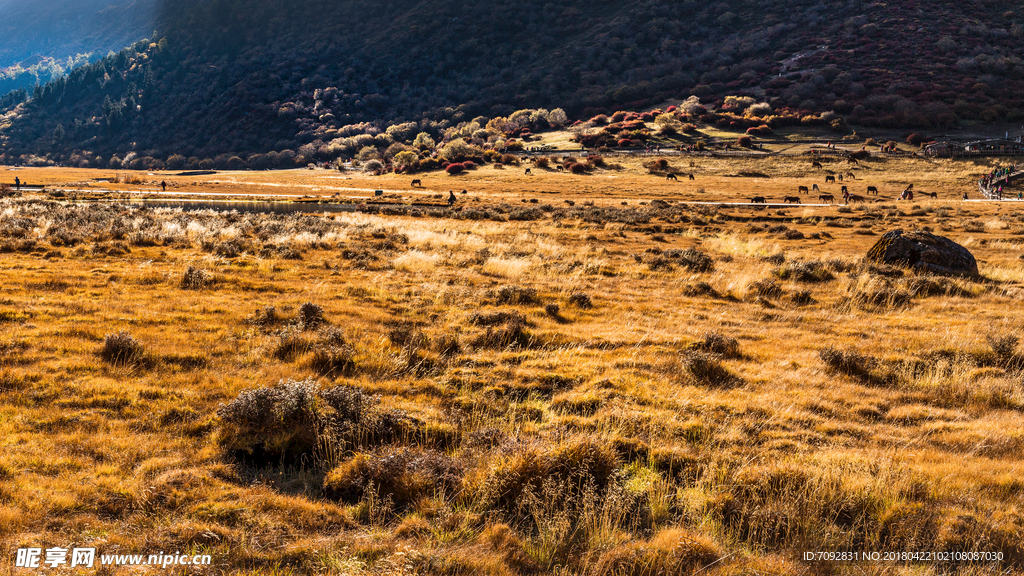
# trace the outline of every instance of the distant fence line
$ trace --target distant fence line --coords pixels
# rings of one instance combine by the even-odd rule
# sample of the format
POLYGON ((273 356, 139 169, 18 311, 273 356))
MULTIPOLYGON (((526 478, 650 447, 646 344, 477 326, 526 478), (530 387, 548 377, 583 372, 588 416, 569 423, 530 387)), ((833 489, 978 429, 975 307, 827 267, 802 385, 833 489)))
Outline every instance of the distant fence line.
POLYGON ((936 154, 940 156, 959 157, 999 156, 1024 156, 1024 150, 1012 150, 1002 151, 996 150, 976 151, 956 150, 951 152, 948 154, 936 154))

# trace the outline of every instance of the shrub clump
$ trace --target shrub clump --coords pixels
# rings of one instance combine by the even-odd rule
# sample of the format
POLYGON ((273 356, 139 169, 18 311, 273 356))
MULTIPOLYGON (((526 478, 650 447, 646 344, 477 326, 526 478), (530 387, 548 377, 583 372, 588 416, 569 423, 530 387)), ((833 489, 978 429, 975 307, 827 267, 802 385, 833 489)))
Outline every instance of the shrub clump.
POLYGON ((531 305, 540 304, 541 302, 536 289, 531 287, 524 287, 516 285, 506 285, 498 288, 495 292, 495 297, 498 304, 521 305, 531 305))
POLYGON ((287 327, 278 333, 278 341, 272 352, 273 357, 282 361, 290 361, 309 350, 311 346, 311 342, 297 330, 292 327, 287 327))
POLYGON ((200 290, 205 288, 212 283, 211 275, 205 270, 190 266, 185 273, 180 284, 182 289, 195 290, 200 290))
POLYGON ((306 302, 300 306, 298 314, 298 322, 303 330, 315 329, 326 322, 323 310, 320 306, 311 302, 306 302))
POLYGON ((521 314, 514 310, 510 311, 503 310, 495 312, 487 313, 483 312, 473 313, 468 319, 470 324, 481 326, 493 326, 512 323, 526 324, 526 318, 521 314))
POLYGON ((337 344, 326 343, 315 347, 308 361, 307 366, 321 376, 347 376, 353 374, 357 366, 352 348, 344 344, 337 344))
POLYGON ((689 345, 688 349, 717 355, 727 358, 738 358, 742 357, 738 341, 734 338, 726 336, 717 332, 708 332, 703 335, 701 339, 689 345))
POLYGON ((872 370, 877 366, 877 361, 873 358, 854 351, 846 351, 830 347, 819 350, 819 357, 825 365, 828 372, 845 374, 864 379, 872 379, 872 370))
POLYGON ((684 350, 677 358, 670 362, 667 367, 670 373, 686 382, 691 384, 723 388, 736 386, 742 383, 741 379, 727 368, 721 364, 719 355, 702 351, 692 350, 684 350))
POLYGON ((434 496, 440 491, 453 492, 460 486, 464 470, 462 464, 443 453, 435 450, 403 447, 398 448, 390 447, 375 452, 358 454, 353 458, 331 470, 326 476, 323 487, 326 496, 350 502, 359 501, 368 491, 373 490, 380 498, 390 498, 393 504, 402 510, 422 498, 434 496))
POLYGON ((708 296, 715 297, 719 295, 711 284, 704 281, 684 285, 681 289, 682 293, 687 296, 708 296))
POLYGON ((105 361, 113 365, 126 365, 140 363, 145 357, 145 350, 143 344, 138 340, 131 336, 128 332, 123 331, 117 333, 107 334, 104 339, 104 343, 99 356, 105 361))
POLYGON ((1015 355, 1019 340, 1017 336, 1012 334, 1008 334, 999 336, 991 334, 986 336, 986 340, 992 351, 999 359, 1010 359, 1015 355))
POLYGON ((475 347, 491 349, 521 349, 530 348, 537 344, 537 339, 527 330, 522 316, 517 314, 507 316, 501 321, 487 326, 486 331, 472 340, 471 345, 475 347))
POLYGON ((783 290, 775 281, 764 279, 751 283, 748 288, 759 297, 766 298, 777 298, 783 296, 783 290))
POLYGON ((568 298, 568 303, 573 306, 584 310, 593 308, 593 304, 590 296, 583 292, 575 291, 570 294, 568 298))
POLYGON ((500 508, 512 511, 521 503, 524 493, 539 494, 545 481, 565 482, 571 480, 577 482, 592 482, 599 490, 607 486, 619 464, 618 456, 612 447, 606 443, 587 437, 577 437, 569 440, 558 446, 548 447, 535 446, 524 449, 521 445, 510 450, 491 469, 490 477, 485 486, 491 501, 500 508))
POLYGON ((665 252, 665 256, 676 261, 690 272, 696 272, 700 273, 713 271, 714 267, 714 261, 711 256, 704 252, 695 248, 691 248, 684 250, 673 249, 665 252))
POLYGON ((273 385, 245 390, 229 403, 220 405, 217 411, 221 424, 218 442, 232 457, 262 465, 300 462, 306 457, 319 464, 325 448, 333 447, 335 451, 349 447, 369 446, 403 437, 413 430, 416 424, 402 412, 380 410, 377 399, 367 395, 359 388, 340 386, 324 390, 312 379, 298 381, 287 379, 273 385))
POLYGON ((975 295, 963 285, 963 281, 944 277, 932 276, 919 276, 911 280, 908 285, 908 291, 914 296, 920 297, 943 296, 971 297, 975 295))
POLYGON ((789 261, 773 271, 773 274, 779 278, 785 280, 791 279, 800 282, 824 282, 834 279, 834 276, 827 265, 823 262, 817 261, 798 261, 789 261))
POLYGON ((261 328, 266 328, 277 324, 282 320, 274 306, 269 305, 260 309, 259 309, 253 314, 245 319, 245 322, 261 328))

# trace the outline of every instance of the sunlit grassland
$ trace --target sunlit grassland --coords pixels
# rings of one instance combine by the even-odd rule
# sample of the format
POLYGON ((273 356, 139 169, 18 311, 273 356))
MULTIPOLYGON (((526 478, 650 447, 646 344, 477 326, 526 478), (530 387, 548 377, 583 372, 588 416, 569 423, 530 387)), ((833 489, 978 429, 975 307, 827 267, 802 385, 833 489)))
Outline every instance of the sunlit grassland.
MULTIPOLYGON (((0 208, 0 540, 9 551, 23 546, 94 545, 107 552, 203 551, 216 557, 210 572, 243 574, 858 574, 859 565, 823 566, 800 561, 804 550, 932 550, 1001 551, 1003 570, 1019 573, 1023 564, 1020 456, 1024 448, 1024 359, 1014 338, 1022 287, 1022 211, 1009 207, 889 200, 842 211, 793 207, 756 211, 639 203, 677 196, 628 161, 618 182, 541 198, 628 198, 629 206, 603 201, 623 215, 551 211, 527 222, 364 214, 277 216, 6 202, 0 208), (883 231, 928 227, 967 246, 979 258, 982 279, 922 277, 863 264, 859 259, 883 231), (312 379, 286 393, 262 428, 222 410, 245 391, 312 379), (335 400, 316 393, 346 390, 335 400)), ((878 181, 955 189, 968 171, 962 164, 923 173, 923 159, 888 163, 870 175, 878 181)), ((749 167, 715 158, 698 167, 739 194, 754 193, 750 180, 728 176, 749 167)), ((784 190, 802 180, 802 166, 781 162, 757 185, 784 190)), ((892 574, 938 573, 958 566, 914 563, 884 566, 892 574)), ((985 567, 960 565, 962 574, 985 573, 985 567)))

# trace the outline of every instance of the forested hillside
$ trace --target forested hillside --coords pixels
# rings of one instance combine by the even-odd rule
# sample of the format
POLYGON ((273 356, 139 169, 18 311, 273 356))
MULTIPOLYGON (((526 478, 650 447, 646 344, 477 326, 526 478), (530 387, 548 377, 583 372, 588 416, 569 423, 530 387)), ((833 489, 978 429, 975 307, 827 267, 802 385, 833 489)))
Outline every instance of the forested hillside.
POLYGON ((951 3, 900 3, 734 0, 715 3, 655 0, 635 2, 587 1, 492 3, 403 0, 379 2, 311 0, 165 0, 156 17, 158 36, 75 72, 40 89, 28 103, 9 109, 0 134, 8 158, 34 154, 102 160, 129 152, 164 159, 176 154, 199 157, 287 150, 364 133, 375 134, 391 123, 416 122, 408 131, 439 135, 443 129, 476 118, 482 122, 524 108, 564 108, 573 119, 624 108, 637 108, 695 93, 708 103, 730 95, 746 95, 798 114, 834 110, 856 124, 929 128, 969 120, 1024 118, 1024 68, 1017 49, 1023 38, 1019 5, 1003 0, 951 3))
POLYGON ((73 57, 57 58, 35 56, 27 60, 0 70, 0 95, 4 95, 17 90, 32 91, 35 86, 44 84, 63 75, 68 71, 89 61, 89 54, 79 54, 73 57))

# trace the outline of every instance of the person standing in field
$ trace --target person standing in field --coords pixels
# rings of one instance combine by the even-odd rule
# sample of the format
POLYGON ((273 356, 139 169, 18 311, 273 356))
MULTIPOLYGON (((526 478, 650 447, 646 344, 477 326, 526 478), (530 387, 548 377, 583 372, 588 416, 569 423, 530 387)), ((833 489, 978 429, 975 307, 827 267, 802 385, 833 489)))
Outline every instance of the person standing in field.
POLYGON ((456 202, 457 198, 454 193, 454 192, 450 190, 449 192, 448 203, 448 207, 452 207, 455 202, 456 202))
POLYGON ((16 190, 20 190, 20 178, 16 176, 15 181, 16 190))

